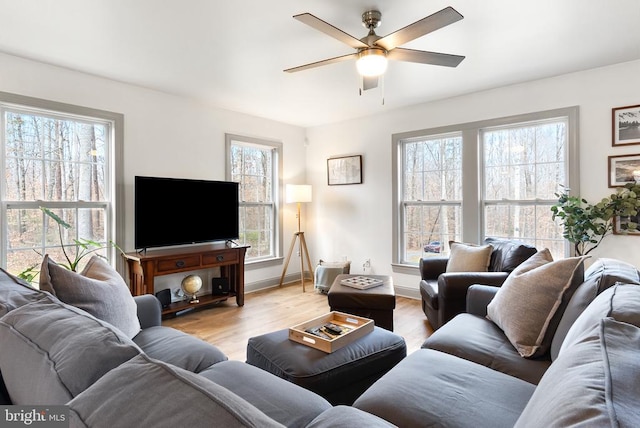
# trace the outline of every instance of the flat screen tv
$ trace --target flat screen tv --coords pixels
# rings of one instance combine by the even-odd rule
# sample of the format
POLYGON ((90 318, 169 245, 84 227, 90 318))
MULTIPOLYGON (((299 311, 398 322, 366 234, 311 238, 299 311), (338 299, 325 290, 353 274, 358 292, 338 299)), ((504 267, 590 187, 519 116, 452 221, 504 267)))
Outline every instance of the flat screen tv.
POLYGON ((134 189, 134 224, 135 228, 134 243, 136 250, 142 250, 153 247, 160 247, 219 241, 233 240, 239 238, 239 200, 238 183, 232 182, 190 179, 135 176, 134 189))

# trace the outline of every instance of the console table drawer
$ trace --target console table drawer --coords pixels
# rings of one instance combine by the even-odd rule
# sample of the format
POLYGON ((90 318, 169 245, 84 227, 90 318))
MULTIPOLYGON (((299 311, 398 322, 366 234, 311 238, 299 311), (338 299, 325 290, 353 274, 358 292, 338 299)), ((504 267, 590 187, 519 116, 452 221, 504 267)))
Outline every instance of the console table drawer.
POLYGON ((202 254, 202 263, 207 266, 220 264, 237 263, 238 259, 238 252, 231 250, 229 251, 215 252, 202 254))
POLYGON ((157 273, 165 272, 178 271, 183 269, 196 268, 200 267, 200 257, 196 255, 177 258, 167 259, 157 261, 157 273))

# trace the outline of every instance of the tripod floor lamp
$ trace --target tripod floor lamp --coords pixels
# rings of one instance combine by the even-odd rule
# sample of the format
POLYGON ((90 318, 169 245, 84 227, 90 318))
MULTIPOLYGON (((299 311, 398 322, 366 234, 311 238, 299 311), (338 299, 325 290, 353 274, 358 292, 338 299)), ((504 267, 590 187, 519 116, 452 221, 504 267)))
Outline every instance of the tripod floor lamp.
POLYGON ((301 203, 312 202, 312 185, 293 185, 287 184, 285 190, 286 203, 297 203, 297 213, 298 231, 294 233, 286 260, 284 264, 279 286, 282 286, 289 263, 297 240, 299 240, 299 250, 301 274, 301 279, 303 291, 305 293, 305 277, 304 260, 306 259, 311 277, 313 279, 313 270, 308 251, 304 234, 300 227, 301 221, 300 211, 301 203))

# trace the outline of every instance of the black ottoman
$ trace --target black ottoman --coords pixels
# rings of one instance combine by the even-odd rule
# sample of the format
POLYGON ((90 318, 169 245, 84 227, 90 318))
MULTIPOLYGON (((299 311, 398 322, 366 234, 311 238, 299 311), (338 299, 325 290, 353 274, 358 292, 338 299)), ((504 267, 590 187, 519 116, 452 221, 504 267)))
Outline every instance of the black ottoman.
POLYGON ((247 347, 247 363, 262 369, 316 393, 328 400, 333 405, 351 405, 365 390, 406 356, 406 344, 402 337, 376 326, 372 332, 332 353, 327 353, 293 341, 288 338, 288 328, 249 339, 247 347))
POLYGON ((341 274, 336 277, 328 293, 328 301, 331 311, 335 311, 344 312, 374 320, 375 325, 386 329, 392 331, 394 327, 393 314, 395 307, 395 293, 391 276, 375 275, 353 275, 341 274), (384 284, 364 290, 342 285, 341 280, 347 278, 357 276, 368 276, 382 280, 384 284))

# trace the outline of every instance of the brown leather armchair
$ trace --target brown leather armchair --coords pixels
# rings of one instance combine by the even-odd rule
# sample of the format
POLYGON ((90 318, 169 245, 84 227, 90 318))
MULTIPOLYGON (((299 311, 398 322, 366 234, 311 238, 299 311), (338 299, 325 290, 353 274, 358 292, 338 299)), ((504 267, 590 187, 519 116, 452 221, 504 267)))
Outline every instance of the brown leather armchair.
POLYGON ((490 263, 487 272, 446 272, 448 257, 442 256, 423 258, 418 262, 421 275, 420 290, 423 310, 433 329, 437 329, 456 315, 466 311, 466 297, 468 288, 474 284, 501 286, 511 272, 524 261, 537 252, 536 248, 520 241, 492 238, 486 238, 483 244, 491 244, 493 248, 490 263))

